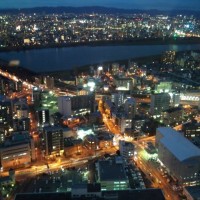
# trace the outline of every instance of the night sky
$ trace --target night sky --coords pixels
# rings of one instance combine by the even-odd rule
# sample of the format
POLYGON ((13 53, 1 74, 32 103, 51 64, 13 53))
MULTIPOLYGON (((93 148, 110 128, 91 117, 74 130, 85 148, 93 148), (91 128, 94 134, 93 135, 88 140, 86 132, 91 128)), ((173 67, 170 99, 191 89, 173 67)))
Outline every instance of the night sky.
POLYGON ((0 0, 0 8, 23 8, 30 7, 51 6, 97 6, 114 7, 119 8, 138 9, 158 9, 162 10, 181 9, 200 10, 200 0, 0 0))

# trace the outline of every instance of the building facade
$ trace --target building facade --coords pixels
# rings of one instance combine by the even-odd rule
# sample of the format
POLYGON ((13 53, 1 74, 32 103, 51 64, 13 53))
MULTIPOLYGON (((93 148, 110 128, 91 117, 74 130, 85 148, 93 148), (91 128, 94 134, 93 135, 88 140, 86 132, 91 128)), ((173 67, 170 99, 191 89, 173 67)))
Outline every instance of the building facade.
POLYGON ((45 145, 45 155, 47 156, 51 156, 62 155, 64 151, 64 146, 63 129, 61 127, 57 126, 51 126, 47 127, 44 127, 43 130, 43 134, 45 145))
POLYGON ((196 185, 200 184, 200 149, 192 143, 179 132, 175 131, 174 129, 165 127, 162 127, 157 129, 156 134, 156 145, 158 149, 158 157, 160 160, 166 167, 171 176, 175 177, 179 182, 180 183, 184 185, 196 185))
POLYGON ((150 113, 152 115, 156 117, 160 117, 161 116, 161 112, 165 110, 169 109, 170 103, 170 95, 167 93, 160 93, 156 94, 152 94, 151 96, 150 113))

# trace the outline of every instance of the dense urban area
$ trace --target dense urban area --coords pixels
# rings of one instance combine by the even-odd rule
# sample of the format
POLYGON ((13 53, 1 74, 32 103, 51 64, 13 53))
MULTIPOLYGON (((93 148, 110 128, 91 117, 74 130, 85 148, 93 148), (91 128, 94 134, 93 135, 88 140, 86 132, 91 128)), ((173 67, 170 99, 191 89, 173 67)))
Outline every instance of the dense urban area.
POLYGON ((200 23, 199 18, 192 16, 179 15, 175 16, 161 15, 137 14, 121 14, 117 15, 107 14, 70 14, 66 13, 58 14, 41 14, 37 13, 31 14, 26 14, 21 13, 17 14, 0 14, 0 42, 1 48, 14 49, 30 48, 48 46, 62 46, 71 45, 79 43, 94 42, 125 41, 145 39, 159 39, 163 40, 181 38, 198 38, 200 35, 200 23))
MULTIPOLYGON (((199 199, 200 193, 200 51, 166 51, 162 55, 144 59, 137 59, 120 62, 113 62, 90 66, 85 69, 73 69, 67 73, 63 72, 40 74, 2 60, 0 62, 0 200, 46 199, 57 198, 61 200, 72 199, 112 199, 159 200, 188 200, 199 199)), ((47 45, 81 43, 100 41, 117 41, 138 38, 159 38, 200 37, 200 20, 192 16, 180 16, 173 17, 161 15, 153 16, 145 14, 124 15, 98 14, 24 14, 5 15, 0 15, 0 42, 1 48, 30 47, 47 45)))

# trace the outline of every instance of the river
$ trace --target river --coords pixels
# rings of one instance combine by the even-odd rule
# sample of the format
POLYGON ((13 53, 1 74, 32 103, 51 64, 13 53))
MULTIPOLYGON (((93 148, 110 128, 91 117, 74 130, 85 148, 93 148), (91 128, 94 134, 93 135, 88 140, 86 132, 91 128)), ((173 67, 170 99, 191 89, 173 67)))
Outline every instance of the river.
POLYGON ((90 65, 99 63, 100 64, 106 61, 111 61, 122 60, 140 57, 155 55, 161 54, 165 51, 170 50, 180 51, 191 50, 200 50, 200 44, 196 45, 186 45, 138 45, 130 46, 132 45, 124 46, 97 46, 93 47, 89 46, 69 47, 61 48, 55 48, 37 49, 15 52, 17 51, 5 52, 0 52, 0 58, 8 61, 13 60, 19 60, 21 66, 27 68, 36 72, 43 72, 50 71, 67 70, 72 69, 75 67, 79 67, 85 65, 90 65))

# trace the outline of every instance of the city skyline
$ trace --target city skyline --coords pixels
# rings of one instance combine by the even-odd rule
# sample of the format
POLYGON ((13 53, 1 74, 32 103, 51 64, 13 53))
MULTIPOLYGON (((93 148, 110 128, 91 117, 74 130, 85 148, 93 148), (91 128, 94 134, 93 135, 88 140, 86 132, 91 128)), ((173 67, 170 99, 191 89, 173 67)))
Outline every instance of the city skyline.
POLYGON ((0 0, 0 200, 8 200, 37 199, 47 200, 56 198, 60 200, 121 200, 125 199, 144 200, 191 200, 200 198, 200 17, 199 13, 200 5, 200 0, 176 0, 172 1, 162 0, 100 0, 0 0))
POLYGON ((175 9, 179 10, 183 9, 190 10, 199 10, 200 6, 200 2, 197 0, 191 0, 193 1, 187 0, 182 1, 178 0, 171 1, 161 0, 155 0, 157 1, 149 0, 151 1, 145 0, 136 1, 126 0, 123 1, 119 0, 101 0, 103 1, 93 0, 84 1, 78 0, 65 0, 61 1, 59 0, 55 1, 41 0, 42 1, 37 0, 33 1, 33 0, 26 1, 28 0, 19 0, 16 5, 16 0, 9 0, 7 1, 1 1, 0 4, 0 9, 11 8, 21 8, 40 7, 47 6, 51 7, 60 6, 71 6, 75 7, 88 6, 100 6, 111 7, 127 9, 151 9, 168 10, 175 9))

